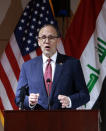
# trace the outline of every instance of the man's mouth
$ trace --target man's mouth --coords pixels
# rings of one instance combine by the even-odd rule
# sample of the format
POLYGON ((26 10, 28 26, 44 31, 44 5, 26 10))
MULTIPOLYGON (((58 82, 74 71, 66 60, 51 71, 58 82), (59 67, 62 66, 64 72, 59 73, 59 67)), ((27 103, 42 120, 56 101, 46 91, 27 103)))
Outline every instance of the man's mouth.
POLYGON ((50 49, 50 46, 45 46, 46 49, 50 49))

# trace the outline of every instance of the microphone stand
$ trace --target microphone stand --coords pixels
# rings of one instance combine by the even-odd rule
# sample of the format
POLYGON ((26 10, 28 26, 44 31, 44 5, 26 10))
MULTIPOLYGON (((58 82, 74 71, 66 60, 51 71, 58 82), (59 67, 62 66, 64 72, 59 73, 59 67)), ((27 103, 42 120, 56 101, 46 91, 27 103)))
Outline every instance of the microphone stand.
POLYGON ((50 111, 50 97, 49 99, 50 95, 49 92, 49 88, 51 80, 49 78, 46 80, 48 87, 48 108, 50 111))
POLYGON ((20 93, 20 99, 19 106, 19 110, 24 110, 24 100, 25 98, 27 85, 26 85, 22 87, 21 86, 20 93))

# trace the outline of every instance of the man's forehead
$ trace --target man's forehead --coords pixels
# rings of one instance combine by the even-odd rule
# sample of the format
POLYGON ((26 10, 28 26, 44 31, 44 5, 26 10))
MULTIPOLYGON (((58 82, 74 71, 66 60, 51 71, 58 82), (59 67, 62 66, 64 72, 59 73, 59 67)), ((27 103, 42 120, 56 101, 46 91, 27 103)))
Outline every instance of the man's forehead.
POLYGON ((48 25, 49 26, 42 27, 39 32, 39 34, 48 32, 52 33, 56 33, 56 29, 52 26, 48 25))

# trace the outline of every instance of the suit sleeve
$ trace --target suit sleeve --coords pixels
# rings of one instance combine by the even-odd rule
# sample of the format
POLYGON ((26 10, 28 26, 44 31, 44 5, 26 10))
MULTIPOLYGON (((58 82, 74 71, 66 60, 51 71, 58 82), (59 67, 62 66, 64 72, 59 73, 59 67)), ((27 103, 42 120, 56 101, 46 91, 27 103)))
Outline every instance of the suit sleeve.
POLYGON ((89 93, 87 88, 86 85, 83 73, 80 62, 79 60, 75 60, 73 63, 73 82, 75 93, 72 93, 74 94, 70 96, 70 97, 72 104, 72 108, 74 109, 87 103, 90 99, 89 93))
MULTIPOLYGON (((20 92, 21 88, 25 86, 26 85, 28 85, 28 83, 25 71, 24 66, 24 65, 23 63, 21 70, 19 79, 18 84, 16 91, 16 95, 15 100, 16 105, 19 106, 20 98, 20 92)), ((28 95, 25 95, 24 104, 24 106, 26 109, 29 108, 28 95)))

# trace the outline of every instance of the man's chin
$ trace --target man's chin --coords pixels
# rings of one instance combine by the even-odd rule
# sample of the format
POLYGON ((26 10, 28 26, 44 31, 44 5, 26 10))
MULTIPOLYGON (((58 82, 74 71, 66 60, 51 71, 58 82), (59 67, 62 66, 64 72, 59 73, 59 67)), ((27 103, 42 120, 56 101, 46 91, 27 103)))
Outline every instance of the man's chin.
POLYGON ((47 57, 51 57, 54 53, 49 52, 45 52, 45 54, 47 57))
POLYGON ((44 52, 45 56, 50 57, 55 53, 48 51, 46 51, 44 52))
POLYGON ((44 54, 46 55, 44 56, 50 57, 51 55, 51 53, 46 51, 44 54))

